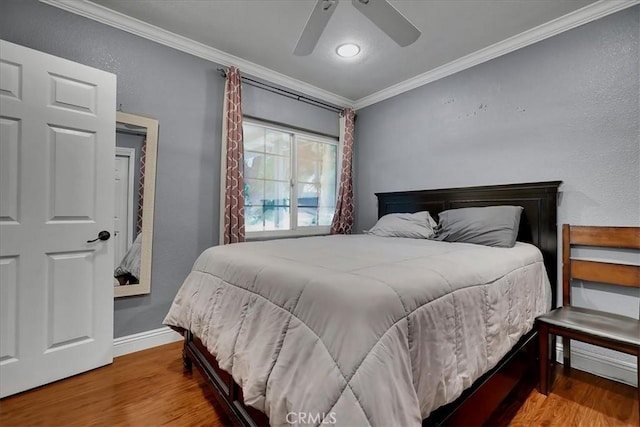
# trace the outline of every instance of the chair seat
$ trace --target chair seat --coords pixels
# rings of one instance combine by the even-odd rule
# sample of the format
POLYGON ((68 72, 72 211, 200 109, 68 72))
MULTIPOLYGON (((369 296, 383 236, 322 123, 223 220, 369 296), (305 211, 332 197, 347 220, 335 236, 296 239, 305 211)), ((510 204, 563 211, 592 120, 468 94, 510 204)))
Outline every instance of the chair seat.
POLYGON ((595 310, 572 306, 562 307, 542 315, 537 318, 539 321, 559 327, 590 335, 640 347, 640 321, 630 317, 595 310))

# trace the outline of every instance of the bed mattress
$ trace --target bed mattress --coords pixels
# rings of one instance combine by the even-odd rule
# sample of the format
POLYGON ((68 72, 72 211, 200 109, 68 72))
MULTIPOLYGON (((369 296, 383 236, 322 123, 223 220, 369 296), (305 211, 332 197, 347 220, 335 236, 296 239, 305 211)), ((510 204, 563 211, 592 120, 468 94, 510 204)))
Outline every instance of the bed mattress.
POLYGON ((551 291, 540 251, 534 245, 519 243, 511 249, 437 241, 356 235, 316 237, 235 244, 210 248, 201 255, 176 296, 164 324, 191 330, 242 388, 245 404, 265 412, 273 426, 301 422, 300 413, 312 424, 329 423, 338 425, 417 426, 435 409, 454 400, 479 377, 493 367, 521 337, 532 329, 536 316, 550 310, 551 291))

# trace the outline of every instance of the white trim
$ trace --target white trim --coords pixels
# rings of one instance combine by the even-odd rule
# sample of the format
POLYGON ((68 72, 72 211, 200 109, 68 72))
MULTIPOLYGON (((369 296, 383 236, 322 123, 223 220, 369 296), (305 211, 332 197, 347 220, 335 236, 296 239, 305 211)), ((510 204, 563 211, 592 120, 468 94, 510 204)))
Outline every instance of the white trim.
MULTIPOLYGON (((571 350, 571 366, 576 369, 588 372, 605 378, 637 387, 637 365, 631 362, 618 360, 609 356, 595 353, 572 345, 571 350)), ((556 359, 562 364, 563 358, 563 354, 562 343, 556 344, 556 359)))
POLYGON ((502 41, 455 60, 436 68, 355 101, 355 108, 360 109, 448 76, 543 40, 582 25, 640 3, 640 0, 600 0, 587 6, 502 41))
POLYGON ((166 326, 160 328, 117 338, 114 339, 113 350, 113 357, 117 357, 132 353, 175 342, 180 341, 183 339, 182 335, 168 327, 166 326))
POLYGON ((237 66, 242 72, 297 91, 329 103, 347 107, 353 104, 351 100, 286 75, 190 39, 105 7, 86 0, 40 0, 41 2, 119 29, 224 66, 237 66))
POLYGON ((235 65, 244 72, 333 104, 358 109, 368 106, 440 79, 532 44, 640 3, 640 0, 601 0, 558 18, 419 75, 354 101, 246 60, 240 58, 188 38, 184 37, 86 0, 39 0, 42 2, 122 30, 224 66, 235 65))

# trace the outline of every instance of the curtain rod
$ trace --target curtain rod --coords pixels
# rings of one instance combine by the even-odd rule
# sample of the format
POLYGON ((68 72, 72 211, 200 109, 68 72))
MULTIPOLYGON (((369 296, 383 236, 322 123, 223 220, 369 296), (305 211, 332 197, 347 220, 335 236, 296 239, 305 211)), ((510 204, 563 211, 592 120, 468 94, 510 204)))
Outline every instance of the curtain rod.
MULTIPOLYGON (((342 108, 318 101, 274 86, 247 77, 241 76, 241 80, 248 85, 274 93, 292 99, 334 112, 338 113, 342 112, 342 108)), ((221 75, 221 76, 226 78, 226 71, 222 68, 217 68, 221 75)))

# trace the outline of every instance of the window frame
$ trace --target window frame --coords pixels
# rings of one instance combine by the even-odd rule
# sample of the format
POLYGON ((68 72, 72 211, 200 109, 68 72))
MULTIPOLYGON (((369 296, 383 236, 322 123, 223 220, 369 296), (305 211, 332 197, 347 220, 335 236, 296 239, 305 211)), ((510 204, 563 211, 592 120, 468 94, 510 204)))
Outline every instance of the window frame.
MULTIPOLYGON (((298 226, 298 187, 297 174, 298 137, 322 143, 328 143, 336 146, 336 181, 335 195, 338 196, 342 156, 342 143, 339 138, 315 133, 297 128, 244 116, 242 123, 261 127, 270 130, 286 133, 291 135, 291 145, 290 168, 291 174, 289 187, 291 192, 290 205, 290 230, 284 230, 247 231, 245 226, 245 236, 246 240, 263 240, 275 238, 300 237, 326 235, 330 233, 331 225, 323 226, 298 226)), ((244 178, 244 159, 243 161, 243 180, 244 178)), ((244 156, 244 139, 243 141, 243 158, 244 156)))

